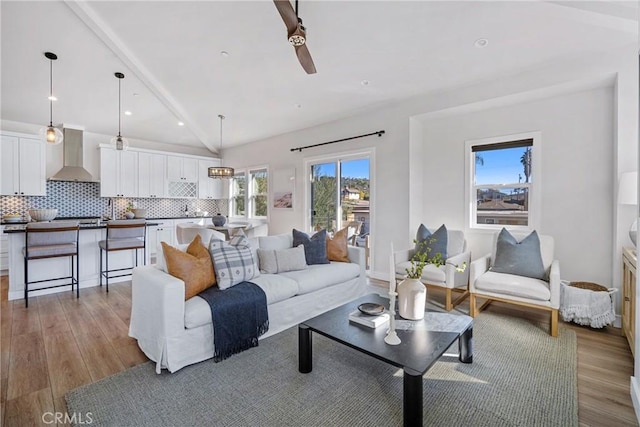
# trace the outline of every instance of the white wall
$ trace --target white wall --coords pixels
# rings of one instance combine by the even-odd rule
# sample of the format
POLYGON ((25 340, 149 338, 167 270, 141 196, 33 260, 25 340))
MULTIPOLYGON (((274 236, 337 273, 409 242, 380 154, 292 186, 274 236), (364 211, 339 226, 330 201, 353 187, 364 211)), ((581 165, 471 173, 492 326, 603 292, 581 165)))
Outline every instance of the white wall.
MULTIPOLYGON (((618 222, 629 225, 632 221, 632 211, 627 216, 611 197, 615 191, 620 159, 637 157, 637 109, 633 102, 637 97, 637 46, 633 45, 615 51, 546 64, 538 68, 453 90, 421 95, 330 123, 224 150, 225 164, 240 167, 266 164, 272 169, 296 167, 296 199, 293 213, 280 210, 270 212, 270 233, 283 233, 304 225, 303 199, 306 180, 303 169, 305 157, 376 147, 376 191, 372 198, 372 207, 375 217, 372 227, 372 243, 375 252, 371 276, 388 278, 389 241, 397 248, 408 246, 417 227, 425 216, 426 196, 434 183, 415 180, 421 174, 415 171, 421 164, 415 160, 424 158, 421 131, 425 121, 465 113, 481 112, 508 106, 507 111, 513 106, 558 97, 591 89, 615 85, 627 90, 617 89, 614 101, 611 95, 605 96, 608 116, 618 127, 621 116, 626 129, 622 134, 605 136, 610 143, 604 168, 610 176, 597 184, 606 187, 607 200, 601 205, 594 205, 609 228, 610 237, 607 243, 607 275, 602 281, 619 286, 618 264, 622 245, 629 245, 624 226, 617 227, 618 222), (387 133, 381 138, 373 137, 306 150, 301 153, 291 153, 290 148, 338 139, 375 131, 383 128, 387 133)), ((462 174, 453 181, 436 183, 450 190, 462 188, 462 174)), ((434 205, 434 222, 452 221, 434 205)), ((556 203, 557 193, 543 194, 543 204, 556 203)), ((572 261, 562 269, 570 273, 580 270, 572 261)), ((584 126, 561 108, 558 114, 565 114, 578 127, 584 126)), ((554 232, 558 226, 545 222, 545 231, 554 232)), ((502 121, 502 128, 507 128, 512 117, 502 121)), ((462 199, 457 212, 463 212, 462 199)), ((548 167, 557 166, 554 158, 548 167)), ((559 242, 563 249, 569 243, 559 242)), ((496 134, 502 134, 502 129, 495 129, 496 134)), ((576 131, 578 136, 591 137, 576 131)), ((462 227, 461 217, 457 222, 462 227)))
MULTIPOLYGON (((542 176, 535 178, 535 190, 543 190, 539 233, 554 236, 557 257, 560 261, 562 279, 597 282, 608 287, 612 286, 612 259, 610 255, 613 242, 613 160, 614 133, 613 128, 613 86, 609 86, 527 103, 423 121, 423 159, 424 195, 423 216, 425 224, 436 226, 444 222, 449 228, 467 229, 464 213, 465 196, 464 177, 465 140, 537 131, 542 133, 541 158, 542 176)), ((492 233, 466 230, 466 234, 474 259, 490 250, 492 233)))

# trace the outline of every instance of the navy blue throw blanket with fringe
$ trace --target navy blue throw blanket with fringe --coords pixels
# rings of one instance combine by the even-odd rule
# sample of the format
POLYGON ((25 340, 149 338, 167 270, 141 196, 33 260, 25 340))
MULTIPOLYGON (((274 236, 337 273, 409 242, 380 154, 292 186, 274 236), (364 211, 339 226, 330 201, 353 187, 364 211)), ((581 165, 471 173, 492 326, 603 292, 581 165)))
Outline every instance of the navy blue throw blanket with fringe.
POLYGON ((214 338, 214 361, 218 362, 250 348, 258 346, 258 337, 268 331, 269 325, 266 297, 265 293, 260 287, 253 283, 245 281, 221 291, 218 287, 211 287, 197 294, 210 304, 212 315, 214 338))

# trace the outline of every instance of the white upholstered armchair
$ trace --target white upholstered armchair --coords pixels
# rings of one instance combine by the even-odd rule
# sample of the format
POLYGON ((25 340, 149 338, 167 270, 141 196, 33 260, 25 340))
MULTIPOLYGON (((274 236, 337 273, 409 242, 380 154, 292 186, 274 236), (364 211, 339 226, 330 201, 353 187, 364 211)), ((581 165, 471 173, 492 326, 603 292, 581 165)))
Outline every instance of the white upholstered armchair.
MULTIPOLYGON (((459 230, 447 230, 447 258, 444 265, 437 267, 432 264, 427 264, 423 270, 420 281, 428 287, 433 287, 444 288, 446 291, 445 310, 449 311, 459 304, 469 295, 468 288, 470 253, 467 249, 467 244, 463 232, 459 230), (452 292, 455 291, 462 294, 454 301, 452 301, 452 292), (458 267, 462 267, 465 262, 467 267, 463 271, 459 271, 458 267)), ((406 269, 411 267, 411 259, 415 253, 415 248, 403 250, 394 252, 394 258, 396 279, 403 279, 407 276, 406 269)), ((430 233, 434 233, 434 229, 429 229, 430 233)))
MULTIPOLYGON (((496 249, 499 232, 493 235, 492 252, 472 262, 470 268, 469 289, 471 294, 470 299, 470 314, 473 318, 487 305, 493 300, 546 310, 550 312, 550 336, 557 337, 558 331, 558 311, 560 303, 560 272, 559 261, 554 259, 554 241, 552 237, 547 235, 539 235, 540 247, 540 253, 544 270, 546 276, 545 280, 513 274, 491 271, 496 259, 496 249), (477 298, 486 300, 479 308, 477 298)), ((520 243, 529 233, 520 233, 512 232, 512 236, 520 243)))

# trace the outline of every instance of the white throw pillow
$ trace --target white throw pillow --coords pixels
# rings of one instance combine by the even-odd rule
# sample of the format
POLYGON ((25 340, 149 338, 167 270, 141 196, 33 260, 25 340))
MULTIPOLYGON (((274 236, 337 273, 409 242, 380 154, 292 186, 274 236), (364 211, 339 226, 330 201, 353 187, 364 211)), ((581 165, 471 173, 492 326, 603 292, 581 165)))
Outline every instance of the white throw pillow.
POLYGON ((289 233, 279 235, 271 236, 262 236, 258 237, 259 245, 259 249, 272 250, 279 250, 291 248, 293 247, 293 236, 289 233))
POLYGON ((280 250, 268 250, 258 249, 258 256, 260 263, 260 271, 263 273, 268 273, 272 274, 290 271, 301 270, 307 268, 304 249, 304 245, 299 245, 298 247, 280 250))

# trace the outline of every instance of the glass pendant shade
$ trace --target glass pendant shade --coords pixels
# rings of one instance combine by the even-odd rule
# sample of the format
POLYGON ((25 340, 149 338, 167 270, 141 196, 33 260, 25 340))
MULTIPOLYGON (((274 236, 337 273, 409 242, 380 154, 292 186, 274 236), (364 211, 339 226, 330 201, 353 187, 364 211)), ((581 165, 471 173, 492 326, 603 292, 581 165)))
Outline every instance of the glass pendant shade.
POLYGON ((116 150, 120 151, 127 150, 129 147, 129 141, 125 138, 120 135, 111 138, 110 143, 116 150))
POLYGON ((63 142, 64 136, 61 130, 53 126, 52 119, 52 111, 53 101, 57 98, 53 96, 52 85, 52 64, 54 60, 57 60, 57 55, 51 52, 45 52, 44 54, 46 58, 50 61, 50 93, 48 98, 50 103, 50 122, 48 126, 40 129, 40 136, 47 144, 52 145, 57 145, 63 142))
POLYGON ((59 129, 51 125, 40 129, 40 135, 47 144, 54 145, 60 144, 64 139, 62 131, 59 129))

